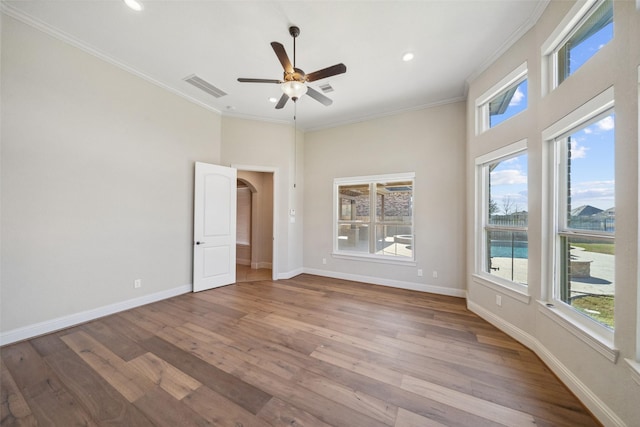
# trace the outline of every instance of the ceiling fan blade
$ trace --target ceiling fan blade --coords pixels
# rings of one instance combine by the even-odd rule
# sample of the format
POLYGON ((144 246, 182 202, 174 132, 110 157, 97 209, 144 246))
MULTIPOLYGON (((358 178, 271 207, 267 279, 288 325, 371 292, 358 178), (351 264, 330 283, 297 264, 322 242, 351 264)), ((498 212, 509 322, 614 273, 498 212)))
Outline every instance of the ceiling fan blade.
POLYGON ((307 81, 311 82, 336 75, 341 74, 346 72, 346 66, 341 63, 333 66, 329 67, 307 74, 306 79, 307 81))
POLYGON ((294 72, 293 66, 292 66, 288 56, 285 49, 283 45, 277 42, 271 42, 271 45, 275 53, 283 67, 284 71, 289 74, 294 72))
POLYGON ((283 94, 278 102, 275 107, 277 109, 282 109, 287 102, 289 98, 289 97, 287 94, 283 93, 283 94))
POLYGON ((259 83, 269 83, 278 84, 282 83, 282 81, 273 79, 266 79, 246 78, 240 78, 236 79, 240 82, 259 83))
POLYGON ((326 106, 327 106, 331 105, 333 101, 329 98, 314 89, 308 86, 307 91, 307 95, 321 103, 326 106))

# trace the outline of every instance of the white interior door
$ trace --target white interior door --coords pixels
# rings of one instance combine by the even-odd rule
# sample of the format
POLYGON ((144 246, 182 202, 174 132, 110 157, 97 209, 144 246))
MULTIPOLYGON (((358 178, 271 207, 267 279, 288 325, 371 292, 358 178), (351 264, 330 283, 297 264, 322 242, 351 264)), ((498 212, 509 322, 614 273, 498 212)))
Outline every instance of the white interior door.
POLYGON ((200 291, 234 283, 236 279, 235 261, 236 255, 236 193, 237 169, 197 162, 195 166, 194 205, 194 263, 193 268, 194 292, 200 291))

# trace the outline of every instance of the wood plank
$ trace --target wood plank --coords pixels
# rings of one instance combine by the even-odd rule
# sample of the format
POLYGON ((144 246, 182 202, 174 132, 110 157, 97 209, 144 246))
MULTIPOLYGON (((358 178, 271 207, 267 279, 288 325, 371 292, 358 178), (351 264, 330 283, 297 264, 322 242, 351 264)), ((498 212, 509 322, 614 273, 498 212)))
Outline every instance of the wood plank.
POLYGON ((104 379, 119 392, 130 402, 133 402, 145 395, 146 392, 154 388, 155 384, 142 375, 135 369, 131 367, 123 360, 83 331, 63 336, 63 341, 104 379))
POLYGON ((102 319, 84 324, 82 329, 87 332, 94 339, 110 349, 110 351, 122 359, 128 361, 145 353, 145 350, 134 341, 112 329, 102 319))
POLYGON ((0 364, 0 425, 15 426, 37 426, 37 421, 32 412, 24 397, 18 388, 10 373, 4 364, 0 364))
POLYGON ((316 393, 341 404, 390 426, 394 426, 398 408, 382 400, 369 395, 362 391, 353 389, 338 382, 334 379, 309 372, 304 372, 295 380, 302 386, 316 393))
POLYGON ((277 398, 272 398, 261 410, 258 414, 258 417, 268 422, 268 424, 277 427, 288 427, 292 426, 301 427, 331 427, 329 424, 325 423, 308 413, 277 398))
POLYGON ((272 396, 234 376, 162 339, 154 337, 142 342, 145 348, 183 372, 252 413, 256 414, 272 396))
POLYGON ((187 427, 192 426, 197 427, 214 426, 215 424, 207 420, 201 415, 179 401, 175 399, 162 389, 158 388, 154 388, 134 402, 135 406, 141 410, 151 421, 153 426, 157 426, 176 427, 174 426, 187 427))
POLYGON ((49 367, 29 342, 23 342, 3 348, 1 354, 3 362, 12 376, 38 424, 61 426, 81 425, 88 426, 96 426, 95 422, 87 412, 72 395, 66 387, 49 367))
POLYGON ((401 388, 425 397, 459 409, 489 420, 509 426, 518 426, 535 425, 535 419, 529 414, 518 411, 469 395, 435 384, 431 383, 406 375, 405 375, 402 382, 401 388))
POLYGON ((187 395, 201 386, 202 384, 165 361, 150 353, 146 353, 128 362, 128 365, 132 366, 154 383, 164 390, 177 400, 181 400, 187 395))
POLYGON ((150 424, 150 420, 143 415, 138 409, 133 406, 113 387, 88 365, 72 350, 68 348, 64 351, 51 354, 44 359, 69 390, 88 412, 94 420, 100 424, 107 424, 139 426, 150 424))
POLYGON ((216 426, 229 427, 247 426, 258 427, 267 427, 271 425, 255 415, 221 395, 213 391, 207 387, 202 387, 184 398, 183 401, 188 407, 216 426))
POLYGON ((394 427, 446 427, 446 425, 409 411, 400 408, 397 417, 396 422, 394 427))

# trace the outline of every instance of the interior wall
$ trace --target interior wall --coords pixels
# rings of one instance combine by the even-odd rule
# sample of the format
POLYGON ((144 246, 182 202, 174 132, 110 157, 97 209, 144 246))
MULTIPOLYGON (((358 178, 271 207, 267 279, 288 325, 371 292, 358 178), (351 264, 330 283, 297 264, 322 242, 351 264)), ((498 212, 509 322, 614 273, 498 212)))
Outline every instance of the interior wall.
POLYGON ((464 282, 465 172, 463 159, 465 154, 465 104, 459 102, 309 133, 305 137, 305 195, 304 260, 305 270, 316 274, 357 279, 370 282, 464 296, 464 282), (332 257, 333 243, 333 178, 386 174, 415 171, 414 210, 414 221, 416 265, 385 264, 361 260, 344 259, 332 257), (425 274, 421 277, 416 273, 421 268, 425 274), (437 272, 437 278, 433 278, 433 272, 437 272))
POLYGON ((606 425, 640 425, 640 409, 638 402, 640 383, 634 382, 632 372, 624 358, 635 359, 636 345, 638 286, 638 69, 640 63, 640 14, 634 2, 614 1, 614 38, 557 89, 541 97, 541 47, 575 3, 552 1, 536 25, 469 86, 467 105, 467 269, 468 303, 483 316, 518 338, 527 341, 599 418, 606 425), (574 334, 551 320, 542 303, 549 278, 545 276, 547 197, 544 150, 540 132, 612 85, 615 91, 616 139, 616 175, 615 346, 620 352, 617 362, 613 363, 574 334), (474 158, 524 138, 528 139, 529 241, 529 303, 523 302, 496 287, 488 287, 473 279, 474 259, 475 177, 474 172, 474 158), (524 61, 528 62, 529 82, 529 104, 527 110, 481 135, 475 136, 475 100, 524 61), (495 306, 496 294, 502 295, 502 307, 495 306))
POLYGON ((120 302, 190 285, 192 281, 193 207, 194 161, 219 163, 221 120, 219 114, 208 111, 97 58, 9 17, 2 15, 1 76, 2 93, 1 108, 1 198, 2 255, 1 266, 1 332, 5 332, 120 302), (142 288, 134 289, 134 279, 142 279, 142 288))
POLYGON ((277 242, 276 254, 272 255, 278 265, 274 266, 279 278, 290 278, 302 272, 302 237, 303 199, 304 185, 302 172, 303 168, 302 159, 304 155, 304 134, 299 131, 295 137, 292 125, 266 122, 223 116, 222 123, 221 163, 225 165, 241 165, 274 169, 276 178, 273 185, 275 193, 274 206, 276 228, 274 232, 277 242), (295 216, 290 215, 291 209, 295 209, 295 216))
POLYGON ((253 194, 251 239, 252 245, 250 259, 252 268, 272 268, 273 246, 273 173, 267 172, 259 172, 238 170, 238 178, 250 183, 255 189, 255 193, 253 194))

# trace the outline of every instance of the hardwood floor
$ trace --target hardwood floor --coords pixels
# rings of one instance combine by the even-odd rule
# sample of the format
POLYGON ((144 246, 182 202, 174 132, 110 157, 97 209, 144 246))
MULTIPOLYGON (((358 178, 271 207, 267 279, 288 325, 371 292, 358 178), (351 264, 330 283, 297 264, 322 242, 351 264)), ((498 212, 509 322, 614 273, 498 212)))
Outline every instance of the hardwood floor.
POLYGON ((342 426, 355 427, 400 426, 599 426, 581 404, 531 352, 466 309, 463 299, 389 288, 302 274, 289 280, 242 283, 195 294, 187 294, 96 320, 76 327, 1 348, 1 426, 43 425, 68 426, 78 425, 175 426, 342 426))
POLYGON ((259 269, 254 269, 246 265, 236 264, 236 283, 257 281, 268 280, 272 280, 272 269, 261 268, 259 269))

